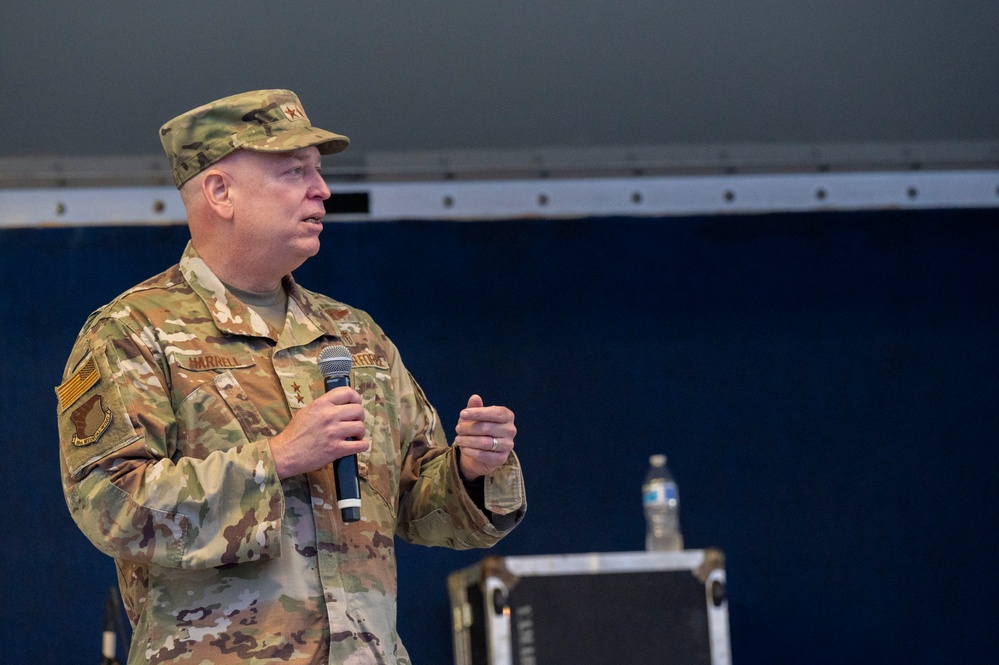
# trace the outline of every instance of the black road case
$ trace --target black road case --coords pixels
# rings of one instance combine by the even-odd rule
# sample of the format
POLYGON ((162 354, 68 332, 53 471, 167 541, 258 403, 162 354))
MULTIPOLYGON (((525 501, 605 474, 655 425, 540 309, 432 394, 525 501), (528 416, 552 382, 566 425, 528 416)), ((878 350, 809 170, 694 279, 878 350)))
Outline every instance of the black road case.
POLYGON ((452 612, 455 665, 619 665, 624 664, 731 665, 723 553, 716 549, 674 552, 633 552, 501 557, 487 557, 479 563, 448 575, 448 587, 452 612))

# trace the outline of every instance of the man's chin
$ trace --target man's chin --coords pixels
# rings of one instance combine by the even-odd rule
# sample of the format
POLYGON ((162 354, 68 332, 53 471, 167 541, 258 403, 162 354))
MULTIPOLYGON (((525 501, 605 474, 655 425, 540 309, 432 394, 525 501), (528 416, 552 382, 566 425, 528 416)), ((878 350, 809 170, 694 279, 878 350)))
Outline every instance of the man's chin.
POLYGON ((316 255, 319 251, 321 247, 321 243, 318 235, 313 237, 304 239, 299 243, 298 248, 303 259, 303 261, 316 255))

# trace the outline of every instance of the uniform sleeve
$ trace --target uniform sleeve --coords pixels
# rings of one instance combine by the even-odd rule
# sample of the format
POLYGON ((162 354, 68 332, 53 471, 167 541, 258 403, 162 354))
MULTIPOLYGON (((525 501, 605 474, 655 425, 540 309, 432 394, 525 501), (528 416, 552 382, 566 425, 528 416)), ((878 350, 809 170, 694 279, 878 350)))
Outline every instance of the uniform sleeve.
POLYGON ((65 371, 62 384, 56 388, 63 487, 67 504, 76 524, 98 549, 116 558, 169 567, 200 569, 278 556, 283 497, 267 441, 240 441, 235 430, 232 448, 214 451, 202 458, 179 453, 177 427, 169 389, 169 373, 161 350, 148 330, 134 329, 119 319, 101 319, 78 340, 65 371))
POLYGON ((462 549, 491 547, 523 519, 527 505, 522 473, 519 461, 512 452, 506 464, 484 478, 484 508, 490 513, 504 519, 494 519, 480 508, 469 494, 458 470, 458 449, 447 445, 440 418, 413 377, 407 372, 399 378, 401 411, 408 426, 401 428, 409 442, 402 468, 398 524, 398 533, 403 539, 416 544, 462 549))

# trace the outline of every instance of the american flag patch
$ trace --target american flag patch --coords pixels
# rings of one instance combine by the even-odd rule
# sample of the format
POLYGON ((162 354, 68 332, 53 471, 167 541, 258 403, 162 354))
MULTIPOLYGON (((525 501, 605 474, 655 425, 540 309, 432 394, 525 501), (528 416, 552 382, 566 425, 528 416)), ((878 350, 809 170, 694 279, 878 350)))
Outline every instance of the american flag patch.
POLYGON ((75 401, 100 380, 100 372, 92 355, 75 373, 59 386, 55 390, 58 398, 60 410, 64 410, 74 403, 75 401))

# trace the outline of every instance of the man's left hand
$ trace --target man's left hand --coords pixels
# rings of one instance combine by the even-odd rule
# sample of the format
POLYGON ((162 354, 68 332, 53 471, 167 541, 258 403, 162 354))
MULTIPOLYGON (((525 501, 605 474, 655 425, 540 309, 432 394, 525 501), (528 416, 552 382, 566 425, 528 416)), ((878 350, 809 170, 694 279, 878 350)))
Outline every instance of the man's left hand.
POLYGON ((514 423, 514 414, 510 409, 500 406, 483 407, 483 399, 478 395, 473 395, 469 398, 467 406, 461 413, 456 429, 457 435, 453 444, 461 448, 460 463, 460 470, 465 481, 473 481, 494 471, 505 463, 513 449, 516 430, 514 423))

